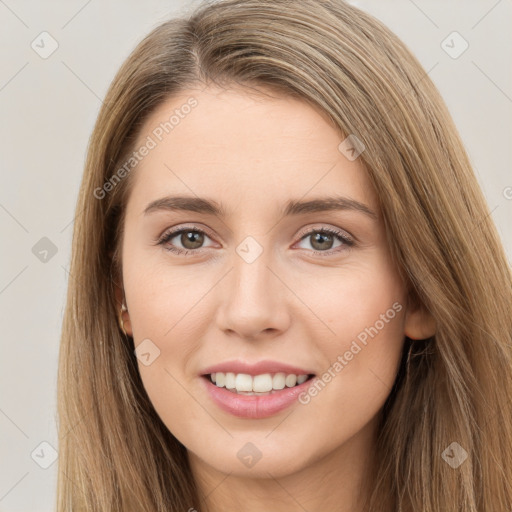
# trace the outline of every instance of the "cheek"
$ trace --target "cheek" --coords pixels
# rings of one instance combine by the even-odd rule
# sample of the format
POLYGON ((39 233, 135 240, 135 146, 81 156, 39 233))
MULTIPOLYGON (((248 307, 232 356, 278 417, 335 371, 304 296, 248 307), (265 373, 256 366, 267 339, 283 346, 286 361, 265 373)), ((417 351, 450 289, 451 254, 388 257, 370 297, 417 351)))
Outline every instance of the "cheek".
POLYGON ((204 326, 209 324, 214 320, 211 316, 215 308, 208 307, 207 295, 216 280, 208 281, 208 272, 202 272, 202 279, 197 279, 192 270, 182 268, 172 268, 159 262, 148 262, 133 253, 125 260, 124 271, 124 282, 130 313, 135 348, 139 351, 138 364, 143 385, 156 411, 169 429, 179 439, 185 437, 191 424, 201 424, 209 420, 201 408, 192 407, 191 391, 189 382, 194 355, 199 348, 204 332, 204 326))
POLYGON ((190 267, 179 267, 173 268, 162 255, 157 259, 152 260, 143 254, 138 255, 135 251, 125 261, 123 277, 130 314, 136 342, 148 337, 154 337, 166 343, 171 339, 176 339, 175 333, 184 328, 193 329, 196 324, 192 319, 199 314, 204 316, 205 312, 202 301, 214 283, 213 275, 210 283, 208 272, 194 270, 190 267), (197 279, 200 271, 201 278, 197 279))
MULTIPOLYGON (((181 382, 190 372, 190 363, 194 354, 199 348, 204 331, 204 326, 211 322, 212 308, 207 308, 208 302, 204 298, 210 288, 204 281, 198 282, 191 277, 182 279, 182 274, 176 272, 171 276, 153 270, 145 274, 139 271, 138 276, 131 283, 130 317, 132 324, 134 342, 136 347, 144 343, 151 347, 158 355, 153 366, 162 368, 158 378, 168 380, 170 372, 181 382)), ((147 374, 149 379, 158 379, 154 371, 147 374)))
POLYGON ((326 274, 325 278, 316 276, 314 287, 309 286, 308 305, 329 327, 326 345, 329 354, 344 349, 352 340, 358 338, 362 343, 369 335, 368 328, 374 333, 374 327, 383 332, 383 337, 402 339, 403 329, 402 313, 405 309, 403 288, 398 276, 385 259, 376 257, 364 262, 348 265, 334 274, 326 274))
MULTIPOLYGON (((325 283, 318 283, 323 292, 310 296, 317 315, 325 320, 330 330, 318 342, 323 353, 325 367, 316 387, 310 389, 311 393, 304 397, 304 402, 310 402, 313 414, 321 414, 324 406, 331 410, 345 411, 339 415, 346 421, 347 410, 355 417, 368 419, 377 412, 391 391, 398 370, 404 339, 405 296, 399 277, 384 259, 376 259, 370 264, 344 269, 337 278, 325 283), (323 395, 317 400, 316 395, 323 395)), ((316 332, 310 329, 309 335, 313 340, 316 332)))

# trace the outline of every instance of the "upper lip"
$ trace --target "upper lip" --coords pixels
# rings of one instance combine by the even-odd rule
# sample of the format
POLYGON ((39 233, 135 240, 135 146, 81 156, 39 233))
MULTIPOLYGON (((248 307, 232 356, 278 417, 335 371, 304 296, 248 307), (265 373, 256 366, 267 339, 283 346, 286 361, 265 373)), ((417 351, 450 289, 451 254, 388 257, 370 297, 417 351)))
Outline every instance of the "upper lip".
POLYGON ((306 375, 315 374, 312 371, 287 364, 282 362, 269 360, 263 360, 251 363, 238 360, 230 360, 208 367, 201 371, 201 375, 207 375, 219 372, 226 373, 231 372, 237 374, 248 374, 252 376, 268 373, 280 373, 302 375, 306 375))

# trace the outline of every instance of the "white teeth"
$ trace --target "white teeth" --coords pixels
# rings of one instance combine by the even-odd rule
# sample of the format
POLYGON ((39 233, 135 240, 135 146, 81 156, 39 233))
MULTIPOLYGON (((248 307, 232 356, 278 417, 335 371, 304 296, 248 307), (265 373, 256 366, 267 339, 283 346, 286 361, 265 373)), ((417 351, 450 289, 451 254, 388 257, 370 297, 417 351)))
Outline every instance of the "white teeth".
POLYGON ((257 392, 268 392, 272 390, 273 384, 272 376, 269 374, 261 374, 263 375, 258 375, 253 378, 252 387, 252 391, 257 392))
POLYGON ((225 383, 225 374, 221 372, 217 372, 216 375, 216 385, 219 387, 224 387, 225 383))
POLYGON ((235 387, 237 391, 243 391, 250 392, 254 390, 252 388, 253 384, 253 380, 251 376, 247 374, 237 374, 235 380, 235 387))
POLYGON ((276 390, 284 389, 285 385, 285 381, 286 375, 283 373, 276 373, 273 378, 272 383, 272 388, 276 390))
POLYGON ((256 393, 268 393, 274 390, 282 390, 286 387, 290 388, 303 383, 308 379, 308 375, 304 374, 299 375, 291 374, 287 374, 280 372, 273 375, 269 373, 252 376, 248 374, 237 374, 230 372, 225 373, 221 372, 211 373, 211 381, 219 387, 224 387, 235 392, 251 394, 256 393))
POLYGON ((296 385, 297 377, 296 375, 292 374, 286 376, 285 383, 287 387, 292 387, 296 385))
POLYGON ((228 389, 234 389, 235 387, 235 374, 230 372, 225 374, 225 387, 228 389))
POLYGON ((308 376, 306 375, 299 375, 297 378, 297 384, 299 385, 306 381, 308 376))

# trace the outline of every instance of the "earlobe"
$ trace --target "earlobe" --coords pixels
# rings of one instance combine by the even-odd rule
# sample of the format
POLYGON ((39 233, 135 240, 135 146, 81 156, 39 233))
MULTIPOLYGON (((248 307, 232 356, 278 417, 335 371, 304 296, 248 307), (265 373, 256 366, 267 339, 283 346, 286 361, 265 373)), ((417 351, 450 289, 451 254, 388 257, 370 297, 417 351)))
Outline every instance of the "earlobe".
POLYGON ((437 326, 434 318, 426 309, 423 305, 408 305, 405 317, 404 328, 404 332, 407 337, 414 340, 420 340, 427 339, 435 335, 437 326))
POLYGON ((119 314, 119 324, 120 328, 126 336, 133 337, 130 318, 129 313, 127 309, 125 304, 123 303, 120 309, 119 314))
POLYGON ((115 288, 116 304, 117 318, 119 327, 123 333, 127 336, 133 337, 131 323, 129 314, 125 300, 124 291, 116 283, 115 288))

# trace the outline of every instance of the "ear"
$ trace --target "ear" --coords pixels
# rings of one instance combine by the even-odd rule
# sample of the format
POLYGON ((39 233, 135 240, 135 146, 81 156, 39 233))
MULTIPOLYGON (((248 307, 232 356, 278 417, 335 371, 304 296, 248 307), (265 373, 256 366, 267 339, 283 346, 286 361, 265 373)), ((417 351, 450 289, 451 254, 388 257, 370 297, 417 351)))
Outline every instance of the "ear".
POLYGON ((133 337, 133 333, 131 323, 129 312, 128 310, 124 311, 121 311, 122 306, 123 302, 126 305, 123 288, 116 283, 114 283, 114 291, 116 299, 116 309, 118 317, 116 318, 122 318, 123 322, 123 326, 125 331, 128 336, 133 337))
POLYGON ((408 303, 408 304, 405 316, 404 327, 404 332, 407 337, 414 340, 422 340, 432 337, 436 332, 436 322, 434 318, 431 314, 418 299, 414 299, 408 303))

